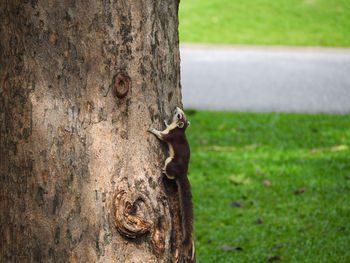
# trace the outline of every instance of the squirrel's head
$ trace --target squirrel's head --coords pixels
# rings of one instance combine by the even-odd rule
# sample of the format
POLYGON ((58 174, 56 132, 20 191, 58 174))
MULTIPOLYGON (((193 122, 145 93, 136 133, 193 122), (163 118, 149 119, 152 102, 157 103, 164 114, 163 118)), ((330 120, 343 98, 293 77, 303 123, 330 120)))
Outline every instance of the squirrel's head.
POLYGON ((185 130, 190 124, 189 120, 188 122, 185 113, 178 107, 175 108, 174 113, 172 123, 175 123, 178 128, 185 130))

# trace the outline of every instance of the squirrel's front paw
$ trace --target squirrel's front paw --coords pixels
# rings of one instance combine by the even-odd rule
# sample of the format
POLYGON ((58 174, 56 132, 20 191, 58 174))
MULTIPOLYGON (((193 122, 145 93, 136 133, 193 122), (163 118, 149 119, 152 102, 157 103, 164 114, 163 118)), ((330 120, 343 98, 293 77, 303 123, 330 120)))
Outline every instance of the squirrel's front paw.
POLYGON ((151 127, 147 130, 149 131, 147 132, 154 133, 155 129, 151 127))

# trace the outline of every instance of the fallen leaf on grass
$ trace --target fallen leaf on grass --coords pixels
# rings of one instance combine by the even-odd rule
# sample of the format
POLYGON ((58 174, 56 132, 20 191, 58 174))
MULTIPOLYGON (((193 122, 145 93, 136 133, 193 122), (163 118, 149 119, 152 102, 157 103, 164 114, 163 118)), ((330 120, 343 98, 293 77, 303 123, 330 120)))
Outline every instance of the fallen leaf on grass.
POLYGON ((259 218, 254 222, 257 224, 262 224, 264 221, 260 218, 259 218))
POLYGON ((295 194, 300 194, 304 192, 307 188, 305 187, 303 187, 295 191, 295 194))
POLYGON ((220 248, 224 251, 234 251, 232 250, 242 251, 243 249, 243 248, 238 246, 234 247, 225 245, 220 248))
POLYGON ((244 146, 244 149, 247 150, 252 150, 258 147, 258 144, 251 144, 253 145, 248 145, 244 146))
POLYGON ((272 185, 270 181, 266 180, 264 180, 263 183, 263 185, 267 187, 271 187, 272 185))
POLYGON ((198 144, 203 145, 203 144, 207 144, 209 142, 206 140, 200 139, 198 142, 198 144))
POLYGON ((279 244, 274 247, 277 249, 283 248, 283 245, 281 244, 279 244))
POLYGON ((229 205, 231 205, 231 207, 245 207, 245 204, 241 202, 233 202, 229 205))
POLYGON ((331 150, 333 152, 344 151, 348 150, 348 146, 346 145, 336 145, 332 147, 331 150))
POLYGON ((207 146, 209 147, 204 147, 203 150, 208 151, 208 150, 217 151, 235 151, 236 149, 235 147, 219 146, 207 146))
POLYGON ((335 145, 335 146, 328 148, 330 147, 322 148, 318 148, 320 149, 314 148, 312 148, 311 151, 312 153, 323 152, 328 152, 326 151, 335 152, 345 151, 349 150, 349 147, 346 145, 335 145))
POLYGON ((250 184, 251 182, 251 180, 244 175, 246 174, 236 174, 238 175, 233 174, 235 175, 230 175, 228 178, 231 182, 237 185, 242 184, 250 184))
POLYGON ((281 256, 275 256, 268 258, 268 260, 266 261, 270 262, 277 261, 282 259, 281 256))

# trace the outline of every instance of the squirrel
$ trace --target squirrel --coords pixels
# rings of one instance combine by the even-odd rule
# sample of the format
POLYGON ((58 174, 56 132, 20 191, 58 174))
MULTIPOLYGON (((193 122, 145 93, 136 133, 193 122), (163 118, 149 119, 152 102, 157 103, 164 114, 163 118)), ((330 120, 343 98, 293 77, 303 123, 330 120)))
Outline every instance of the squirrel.
POLYGON ((193 235, 193 210, 191 188, 187 175, 190 156, 190 149, 189 144, 186 138, 185 131, 190 124, 186 117, 185 113, 178 107, 176 107, 171 124, 169 124, 164 120, 166 128, 164 131, 160 131, 150 128, 147 130, 157 136, 160 140, 165 141, 168 145, 170 156, 166 159, 163 171, 168 178, 176 181, 178 188, 179 194, 182 224, 182 228, 183 234, 182 238, 184 254, 187 255, 191 254, 190 262, 195 262, 195 249, 193 235))

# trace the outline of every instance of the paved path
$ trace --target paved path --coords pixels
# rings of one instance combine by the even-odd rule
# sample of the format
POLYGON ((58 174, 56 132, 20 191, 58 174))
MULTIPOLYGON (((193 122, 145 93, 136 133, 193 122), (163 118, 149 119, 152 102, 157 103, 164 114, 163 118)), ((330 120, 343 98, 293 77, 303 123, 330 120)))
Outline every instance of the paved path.
POLYGON ((297 48, 261 47, 250 47, 186 45, 181 45, 181 72, 184 107, 199 109, 268 112, 272 111, 281 112, 307 112, 350 113, 350 49, 297 48))

